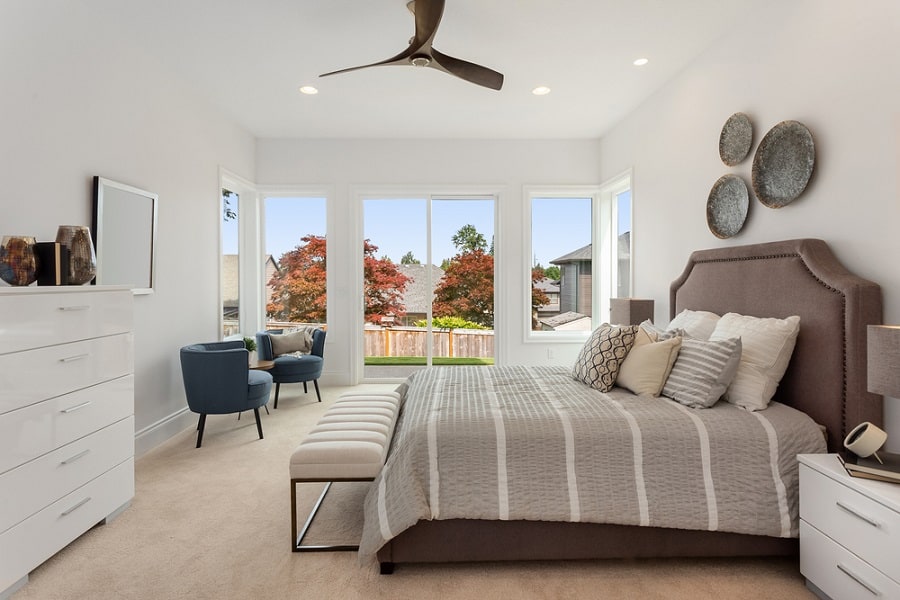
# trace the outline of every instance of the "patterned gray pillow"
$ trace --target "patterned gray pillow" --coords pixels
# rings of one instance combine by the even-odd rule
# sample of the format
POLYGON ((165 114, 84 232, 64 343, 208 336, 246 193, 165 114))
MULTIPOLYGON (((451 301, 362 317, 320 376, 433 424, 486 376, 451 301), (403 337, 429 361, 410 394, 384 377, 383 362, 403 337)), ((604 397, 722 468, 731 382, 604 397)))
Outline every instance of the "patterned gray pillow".
POLYGON ((695 340, 684 336, 679 354, 663 388, 662 395, 693 408, 710 408, 720 399, 735 376, 740 360, 742 347, 740 338, 734 338, 712 341, 695 340))
POLYGON ((590 386, 602 392, 606 392, 613 388, 621 364, 634 344, 638 326, 614 326, 607 324, 603 324, 594 331, 581 350, 579 355, 575 362, 572 373, 573 378, 590 386))

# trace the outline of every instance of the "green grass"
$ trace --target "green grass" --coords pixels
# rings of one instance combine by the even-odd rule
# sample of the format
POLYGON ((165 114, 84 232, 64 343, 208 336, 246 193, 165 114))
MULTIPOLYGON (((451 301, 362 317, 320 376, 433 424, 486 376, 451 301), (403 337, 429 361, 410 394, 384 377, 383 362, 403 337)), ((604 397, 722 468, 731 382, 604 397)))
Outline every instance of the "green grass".
MULTIPOLYGON (((426 365, 426 357, 382 357, 366 356, 364 364, 368 366, 389 366, 426 365)), ((432 361, 434 365, 494 365, 494 358, 449 357, 433 357, 432 361)))

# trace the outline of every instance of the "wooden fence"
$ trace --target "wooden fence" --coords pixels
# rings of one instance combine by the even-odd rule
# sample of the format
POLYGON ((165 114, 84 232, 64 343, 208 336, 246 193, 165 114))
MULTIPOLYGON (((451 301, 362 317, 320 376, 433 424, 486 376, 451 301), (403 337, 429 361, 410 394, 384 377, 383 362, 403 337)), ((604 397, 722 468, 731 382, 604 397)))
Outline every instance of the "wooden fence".
MULTIPOLYGON (((427 332, 425 328, 411 327, 371 328, 367 327, 364 332, 365 356, 426 356, 427 332)), ((494 356, 494 332, 490 330, 474 330, 457 329, 453 330, 433 330, 432 357, 457 357, 490 358, 494 356)))

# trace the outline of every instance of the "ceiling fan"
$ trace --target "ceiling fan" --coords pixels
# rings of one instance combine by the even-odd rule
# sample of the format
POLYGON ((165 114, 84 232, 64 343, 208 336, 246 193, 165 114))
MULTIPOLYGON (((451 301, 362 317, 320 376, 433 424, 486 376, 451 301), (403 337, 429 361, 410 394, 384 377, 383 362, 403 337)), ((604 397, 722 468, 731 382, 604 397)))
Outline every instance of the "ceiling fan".
POLYGON ((500 91, 503 83, 504 75, 486 67, 446 55, 433 48, 432 43, 441 20, 446 0, 412 0, 406 4, 415 17, 415 35, 410 39, 408 48, 395 56, 379 62, 339 70, 319 75, 323 77, 376 66, 401 65, 408 65, 433 68, 455 76, 475 84, 500 91))

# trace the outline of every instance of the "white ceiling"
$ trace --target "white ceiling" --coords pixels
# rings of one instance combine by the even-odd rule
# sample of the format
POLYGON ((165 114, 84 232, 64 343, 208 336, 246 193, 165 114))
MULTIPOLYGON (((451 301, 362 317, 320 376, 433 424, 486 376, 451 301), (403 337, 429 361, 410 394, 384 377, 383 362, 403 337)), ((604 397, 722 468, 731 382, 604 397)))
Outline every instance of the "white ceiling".
POLYGON ((506 75, 501 92, 483 88, 432 69, 380 67, 319 79, 320 73, 385 59, 405 49, 415 25, 402 0, 85 0, 134 42, 141 45, 204 97, 258 138, 494 138, 499 139, 598 138, 758 5, 754 0, 448 0, 433 46, 445 54, 487 66, 506 75), (529 93, 537 85, 551 86, 553 93, 539 98, 529 93), (311 97, 298 93, 300 85, 315 85, 321 93, 311 97), (631 64, 639 56, 651 59, 641 69, 631 64))

